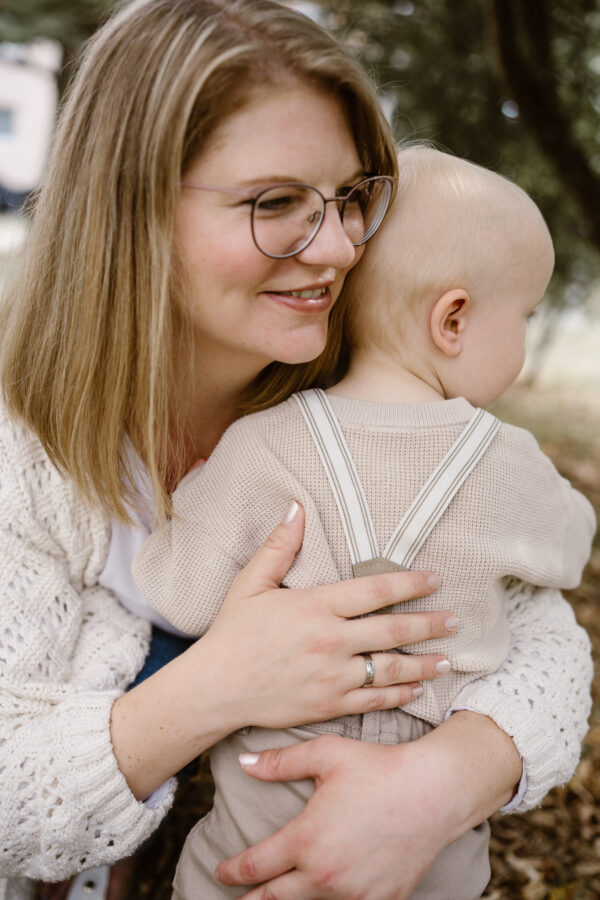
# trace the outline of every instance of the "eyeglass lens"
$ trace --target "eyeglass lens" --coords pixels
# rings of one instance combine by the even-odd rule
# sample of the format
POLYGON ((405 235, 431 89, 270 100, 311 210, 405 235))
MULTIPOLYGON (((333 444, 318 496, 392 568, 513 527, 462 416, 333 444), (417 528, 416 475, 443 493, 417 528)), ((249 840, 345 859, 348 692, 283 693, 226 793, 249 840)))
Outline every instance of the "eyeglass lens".
MULTIPOLYGON (((272 257, 285 257, 294 255, 306 247, 317 233, 325 215, 325 200, 317 190, 308 186, 282 185, 269 188, 259 195, 254 204, 252 218, 252 228, 255 242, 262 252, 272 257)), ((351 242, 356 246, 365 242, 377 230, 388 208, 392 187, 391 180, 376 177, 362 182, 350 190, 343 198, 336 200, 344 229, 351 242)))

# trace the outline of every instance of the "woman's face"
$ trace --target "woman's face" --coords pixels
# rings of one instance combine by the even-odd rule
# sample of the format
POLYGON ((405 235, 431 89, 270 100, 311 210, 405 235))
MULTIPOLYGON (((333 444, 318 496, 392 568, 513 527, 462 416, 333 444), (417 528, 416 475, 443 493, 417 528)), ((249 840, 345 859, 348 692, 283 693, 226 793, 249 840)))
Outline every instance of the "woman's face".
POLYGON ((251 204, 247 202, 262 188, 280 182, 301 182, 318 188, 325 197, 333 197, 347 186, 357 183, 364 174, 343 110, 335 100, 309 86, 293 85, 258 91, 247 105, 227 119, 213 134, 206 148, 186 172, 183 182, 207 186, 242 189, 243 193, 223 193, 182 188, 176 220, 176 242, 192 288, 185 304, 195 332, 200 359, 209 360, 214 368, 254 375, 272 361, 296 363, 313 359, 324 349, 329 312, 339 295, 345 276, 361 255, 361 248, 353 247, 342 227, 335 203, 327 204, 324 222, 312 243, 295 257, 272 260, 256 248, 251 233, 251 204))

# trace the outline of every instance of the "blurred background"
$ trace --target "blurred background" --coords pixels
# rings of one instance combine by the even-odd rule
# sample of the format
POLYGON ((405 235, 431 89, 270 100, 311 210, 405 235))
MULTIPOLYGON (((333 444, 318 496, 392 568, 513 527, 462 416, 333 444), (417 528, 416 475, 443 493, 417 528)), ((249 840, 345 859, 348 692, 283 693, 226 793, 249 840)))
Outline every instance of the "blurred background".
MULTIPOLYGON (((545 303, 530 326, 528 363, 520 380, 494 408, 502 418, 531 429, 562 473, 590 498, 600 512, 600 0, 401 0, 297 0, 289 4, 314 18, 351 48, 378 85, 382 103, 399 140, 432 140, 440 147, 507 175, 528 191, 544 213, 556 244, 556 269, 545 303)), ((0 286, 16 273, 27 231, 26 200, 42 180, 55 115, 82 46, 115 4, 109 0, 3 0, 0 9, 0 286)), ((541 808, 526 815, 494 818, 492 846, 493 877, 486 896, 492 900, 597 900, 600 896, 600 549, 598 540, 582 586, 568 595, 578 618, 591 635, 597 666, 592 717, 577 774, 568 786, 551 792, 541 808)), ((210 777, 204 764, 179 798, 173 817, 137 868, 134 897, 167 898, 173 865, 185 833, 210 802, 210 777)))

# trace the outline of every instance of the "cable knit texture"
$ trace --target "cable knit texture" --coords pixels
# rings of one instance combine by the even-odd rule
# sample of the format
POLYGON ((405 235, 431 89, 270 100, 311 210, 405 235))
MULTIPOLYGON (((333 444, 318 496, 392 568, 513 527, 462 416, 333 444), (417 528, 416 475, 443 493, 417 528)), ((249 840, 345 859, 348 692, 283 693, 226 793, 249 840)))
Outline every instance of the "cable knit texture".
POLYGON ((0 595, 0 875, 12 877, 0 879, 0 900, 26 900, 31 894, 31 879, 59 880, 79 870, 127 857, 154 831, 170 806, 175 782, 160 806, 152 811, 133 797, 116 763, 110 739, 110 715, 112 704, 140 670, 149 647, 150 625, 127 612, 110 593, 96 585, 108 551, 110 532, 109 517, 83 503, 72 482, 58 474, 35 437, 0 410, 0 595))
MULTIPOLYGON (((445 678, 424 683, 424 694, 403 709, 435 725, 440 723, 463 686, 499 668, 509 651, 510 637, 504 596, 506 579, 512 576, 543 587, 568 588, 577 586, 590 551, 596 521, 590 502, 561 477, 528 431, 504 424, 414 559, 413 568, 441 573, 443 586, 432 596, 392 607, 398 613, 442 608, 454 611, 461 623, 456 636, 410 645, 409 652, 446 654, 453 668, 445 678)), ((288 587, 304 588, 352 577, 351 562, 342 523, 324 468, 296 402, 292 398, 276 408, 241 419, 230 428, 205 465, 181 484, 174 496, 176 517, 147 541, 134 564, 134 576, 147 599, 178 627, 197 635, 210 626, 236 574, 276 524, 292 497, 301 502, 307 515, 303 546, 284 581, 288 587)), ((416 495, 474 414, 474 408, 464 399, 422 404, 386 404, 358 402, 332 396, 331 402, 342 427, 366 494, 380 548, 384 548, 416 495)))

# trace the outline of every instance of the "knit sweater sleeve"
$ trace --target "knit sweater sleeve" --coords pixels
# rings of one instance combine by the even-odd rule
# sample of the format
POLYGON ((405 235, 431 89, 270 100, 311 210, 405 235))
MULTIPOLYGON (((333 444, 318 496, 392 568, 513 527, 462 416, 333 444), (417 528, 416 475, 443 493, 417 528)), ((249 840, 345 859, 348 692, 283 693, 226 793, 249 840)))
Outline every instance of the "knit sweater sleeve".
POLYGON ((310 559, 310 567, 298 585, 298 576, 287 575, 284 584, 305 587, 337 581, 339 576, 328 547, 321 522, 310 494, 273 450, 265 436, 270 429, 271 416, 263 412, 240 420, 229 427, 205 464, 185 478, 173 495, 174 514, 171 520, 151 535, 134 561, 132 569, 136 583, 148 602, 179 629, 193 635, 200 635, 210 628, 235 577, 250 560, 271 531, 282 518, 290 501, 296 498, 303 506, 307 517, 301 557, 310 559))
POLYGON ((155 829, 171 804, 173 790, 153 811, 135 799, 117 765, 110 738, 111 706, 141 666, 148 647, 148 625, 127 612, 97 581, 108 548, 109 522, 83 504, 72 483, 52 466, 36 438, 3 415, 0 420, 0 736, 0 871, 3 875, 58 880, 86 867, 112 862, 131 854, 155 829))
POLYGON ((592 504, 564 478, 558 472, 549 458, 542 453, 533 435, 520 428, 504 424, 498 436, 495 478, 491 479, 488 490, 490 497, 489 538, 493 543, 499 573, 510 574, 526 582, 540 586, 567 589, 575 588, 580 583, 583 570, 590 556, 596 521, 592 504))
POLYGON ((506 596, 511 642, 509 654, 498 670, 467 685, 454 700, 453 709, 467 708, 489 717, 512 738, 524 762, 527 776, 527 789, 520 805, 509 811, 522 812, 538 805, 549 790, 568 781, 572 776, 577 765, 591 707, 590 687, 593 674, 590 641, 585 631, 577 623, 571 606, 557 590, 537 588, 514 579, 507 586, 506 596))

